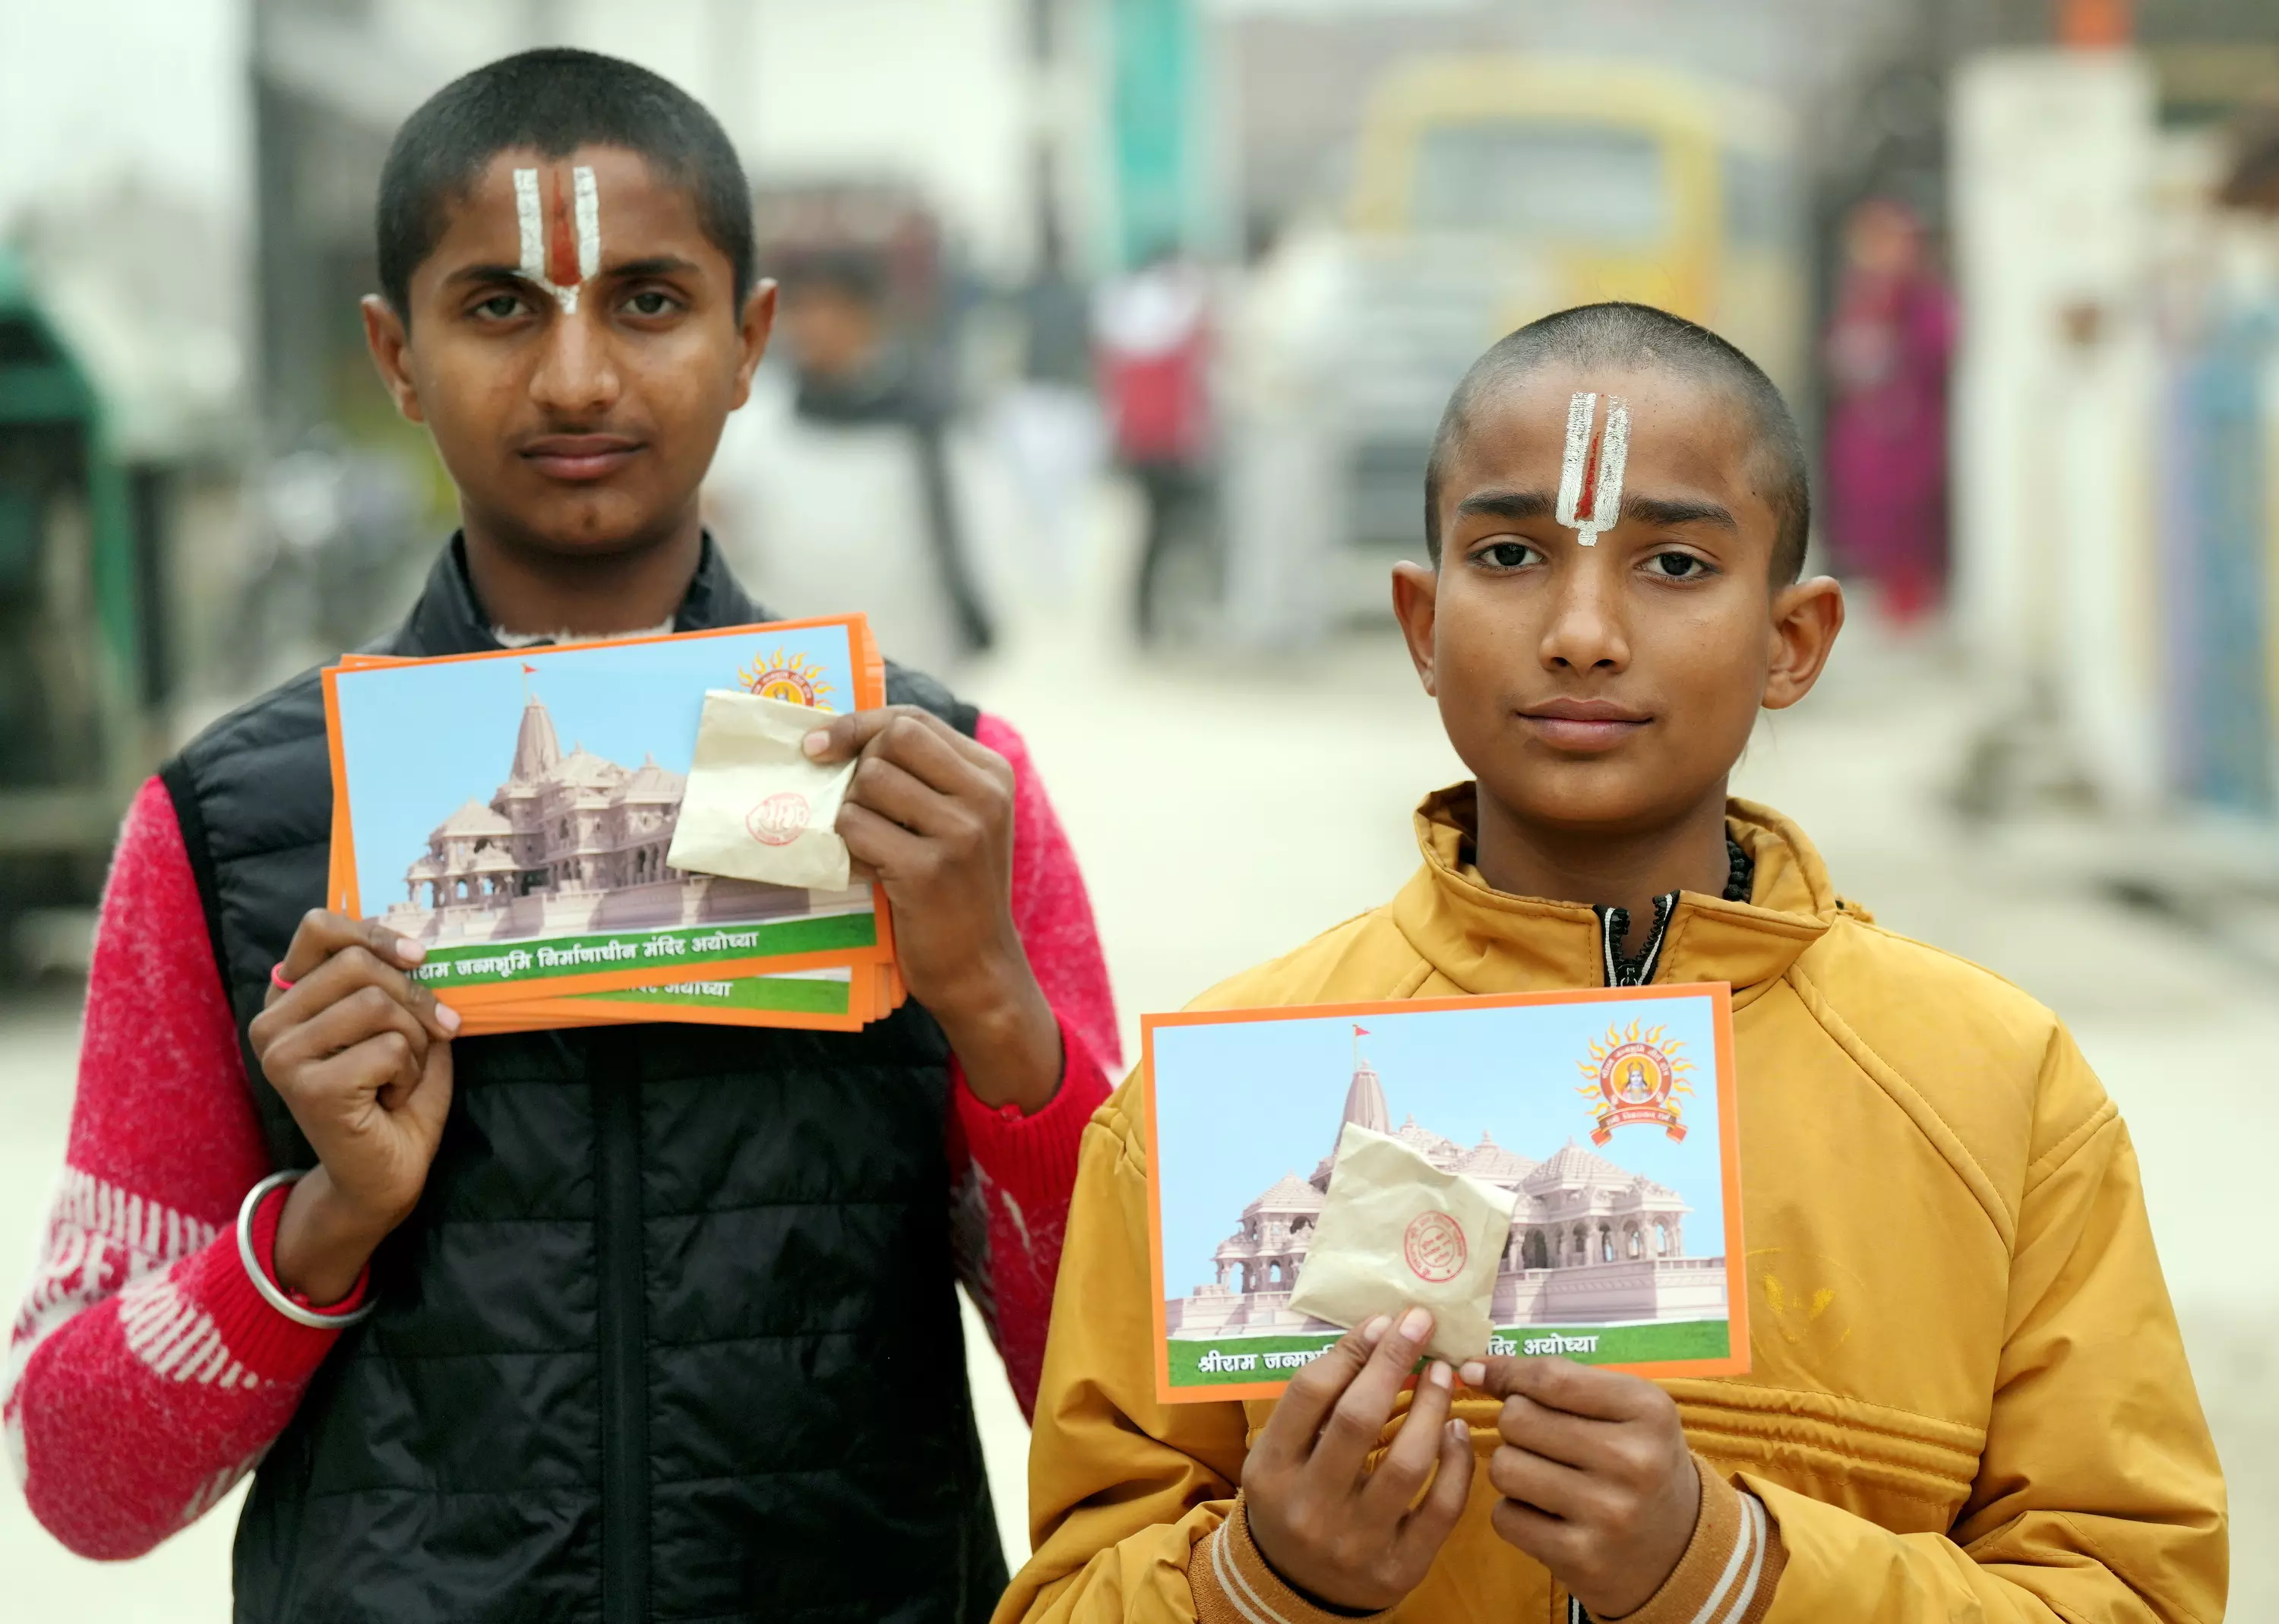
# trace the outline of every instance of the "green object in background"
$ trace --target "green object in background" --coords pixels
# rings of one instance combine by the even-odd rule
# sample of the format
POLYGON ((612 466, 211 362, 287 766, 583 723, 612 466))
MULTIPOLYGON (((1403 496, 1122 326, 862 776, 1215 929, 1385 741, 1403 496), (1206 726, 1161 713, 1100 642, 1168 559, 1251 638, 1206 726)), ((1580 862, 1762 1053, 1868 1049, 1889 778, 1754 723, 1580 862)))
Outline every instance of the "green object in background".
POLYGON ((96 391, 37 305, 19 264, 4 250, 0 250, 0 435, 36 426, 62 431, 79 441, 84 491, 95 531, 93 548, 94 583, 101 642, 123 693, 136 691, 128 676, 138 657, 138 621, 134 544, 124 471, 110 451, 96 391))
POLYGON ((1109 0, 1107 7, 1111 64, 1110 145, 1116 203, 1116 253, 1125 267, 1143 263, 1163 250, 1189 245, 1199 213, 1200 36, 1193 0, 1109 0))
POLYGON ((38 303, 19 264, 0 250, 0 917, 23 905, 90 900, 127 797, 150 767, 150 731, 143 713, 139 555, 126 473, 111 447, 97 389, 38 303))
POLYGON ((26 493, 0 485, 0 594, 20 592, 35 573, 39 561, 41 535, 40 508, 26 493))

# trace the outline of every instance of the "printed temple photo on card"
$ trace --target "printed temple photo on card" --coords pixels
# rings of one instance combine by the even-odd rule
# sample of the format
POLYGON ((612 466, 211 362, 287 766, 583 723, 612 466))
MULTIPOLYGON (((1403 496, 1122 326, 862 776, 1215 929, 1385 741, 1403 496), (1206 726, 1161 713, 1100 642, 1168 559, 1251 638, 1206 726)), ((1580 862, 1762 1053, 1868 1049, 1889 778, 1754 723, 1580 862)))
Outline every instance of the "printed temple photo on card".
POLYGON ((338 878, 349 911, 374 917, 428 949, 421 973, 439 992, 467 1003, 651 984, 685 966, 684 980, 882 959, 890 949, 880 910, 866 885, 817 892, 679 869, 668 862, 708 690, 734 690, 831 710, 878 703, 882 683, 864 627, 855 618, 410 663, 349 661, 326 676, 334 739, 338 878))
MULTIPOLYGON (((1733 1374, 1746 1368, 1747 1344, 1737 1276, 1739 1214, 1727 992, 1721 984, 1156 1016, 1147 1022, 1161 1391, 1166 1401, 1272 1392, 1343 1332, 1291 1305, 1330 1191, 1334 1152, 1347 1124, 1393 1138, 1438 1169, 1492 1185, 1513 1204, 1509 1230, 1492 1276, 1491 1353, 1554 1353, 1657 1374, 1733 1374)), ((1431 1252, 1434 1236, 1409 1237, 1408 1252, 1431 1252)))

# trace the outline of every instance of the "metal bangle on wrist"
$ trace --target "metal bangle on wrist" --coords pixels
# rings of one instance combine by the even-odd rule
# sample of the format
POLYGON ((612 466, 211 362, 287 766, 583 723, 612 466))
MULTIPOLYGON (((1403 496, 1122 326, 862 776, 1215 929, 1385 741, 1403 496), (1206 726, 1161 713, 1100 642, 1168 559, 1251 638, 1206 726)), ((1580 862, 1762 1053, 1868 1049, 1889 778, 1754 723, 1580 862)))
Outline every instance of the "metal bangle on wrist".
POLYGON ((241 1205, 236 1229, 238 1250, 244 1270, 265 1301, 284 1317, 302 1326, 322 1330, 338 1330, 359 1323, 376 1311, 377 1302, 369 1302, 346 1314, 331 1314, 312 1310, 289 1298, 259 1264, 253 1240, 253 1218, 261 1203, 272 1191, 295 1183, 306 1176, 307 1169, 278 1171, 259 1182, 249 1191, 241 1205))

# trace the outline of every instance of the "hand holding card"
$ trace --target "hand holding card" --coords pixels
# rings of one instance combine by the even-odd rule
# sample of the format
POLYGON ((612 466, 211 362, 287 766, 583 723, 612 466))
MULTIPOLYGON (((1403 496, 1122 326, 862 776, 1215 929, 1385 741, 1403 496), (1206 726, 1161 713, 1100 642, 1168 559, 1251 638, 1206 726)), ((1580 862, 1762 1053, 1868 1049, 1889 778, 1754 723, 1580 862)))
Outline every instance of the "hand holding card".
POLYGON ((911 993, 940 1024, 976 1096, 986 1103, 1040 1110, 1058 1087, 1063 1059, 1058 1021, 1034 976, 1011 913, 1015 791, 1014 770, 1003 756, 922 709, 895 706, 819 720, 805 744, 813 761, 854 767, 837 825, 863 875, 892 900, 896 963, 911 993))
POLYGON ((1307 1596, 1338 1607, 1369 1612, 1396 1605, 1422 1582, 1466 1505, 1476 1463, 1469 1428, 1451 1416, 1453 1375, 1447 1364, 1435 1361, 1417 1387, 1395 1436, 1372 1467, 1370 1460, 1420 1351, 1433 1333, 1431 1314, 1414 1307, 1398 1318, 1382 1314, 1336 1343, 1297 1376, 1244 1461, 1242 1484, 1250 1532, 1270 1567, 1307 1596))
POLYGON ((1466 1383, 1505 1399, 1497 1424, 1501 1441, 1489 1462, 1489 1479, 1501 1498, 1490 1513, 1500 1537, 1545 1564, 1597 1618, 1621 1618, 1652 1598, 1684 1556, 1701 1505, 1701 1482, 1674 1401, 1658 1386, 1634 1375, 1581 1366, 1563 1358, 1501 1358, 1464 1367, 1466 1383))
POLYGON ((264 1007, 251 1021, 247 1037, 264 1072, 318 1161, 289 1197, 275 1240, 275 1265, 280 1283, 321 1305, 346 1297, 375 1247, 411 1213, 423 1190, 454 1092, 450 1043, 464 1022, 413 978, 421 948, 370 923, 315 910, 304 916, 276 970, 264 1007))

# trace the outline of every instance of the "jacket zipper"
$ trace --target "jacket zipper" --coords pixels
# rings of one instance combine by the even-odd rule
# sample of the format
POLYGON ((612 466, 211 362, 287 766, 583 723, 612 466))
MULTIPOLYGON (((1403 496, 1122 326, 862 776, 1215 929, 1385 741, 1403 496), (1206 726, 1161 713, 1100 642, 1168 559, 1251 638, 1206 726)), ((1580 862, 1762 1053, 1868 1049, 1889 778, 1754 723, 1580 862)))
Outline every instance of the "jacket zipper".
MULTIPOLYGON (((1650 985, 1656 972, 1679 892, 1673 892, 1654 898, 1654 922, 1643 950, 1633 959, 1622 954, 1631 921, 1627 908, 1608 905, 1594 905, 1601 930, 1603 984, 1612 987, 1650 985)), ((1592 1620, 1571 1591, 1566 1595, 1565 1624, 1592 1624, 1592 1620)))
POLYGON ((601 1441, 602 1619, 604 1624, 640 1624, 648 1616, 650 1548, 645 1280, 641 1215, 641 1087, 633 1057, 613 1044, 597 1041, 591 1054, 598 1298, 597 1323, 601 1441))
POLYGON ((1626 957, 1622 952, 1631 923, 1628 909, 1608 905, 1593 906, 1601 927, 1603 984, 1608 987, 1640 986, 1652 984, 1679 893, 1673 892, 1654 898, 1654 922, 1642 951, 1634 957, 1626 957))

